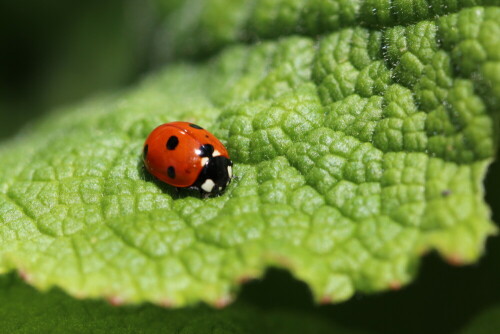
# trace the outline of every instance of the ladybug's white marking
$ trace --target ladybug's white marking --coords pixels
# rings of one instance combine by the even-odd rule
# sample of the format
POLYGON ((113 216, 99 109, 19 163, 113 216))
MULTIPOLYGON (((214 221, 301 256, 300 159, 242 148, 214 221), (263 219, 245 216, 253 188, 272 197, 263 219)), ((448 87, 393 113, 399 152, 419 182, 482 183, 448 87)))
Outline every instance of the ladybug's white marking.
POLYGON ((205 166, 208 162, 209 158, 205 157, 204 156, 201 160, 202 167, 203 166, 205 166))
POLYGON ((201 187, 204 191, 208 193, 212 192, 213 188, 214 188, 215 184, 212 179, 207 179, 201 186, 201 187))
POLYGON ((229 178, 232 178, 232 166, 228 166, 227 169, 228 174, 229 178))
POLYGON ((220 156, 221 154, 218 150, 214 150, 213 154, 211 155, 214 157, 220 156))

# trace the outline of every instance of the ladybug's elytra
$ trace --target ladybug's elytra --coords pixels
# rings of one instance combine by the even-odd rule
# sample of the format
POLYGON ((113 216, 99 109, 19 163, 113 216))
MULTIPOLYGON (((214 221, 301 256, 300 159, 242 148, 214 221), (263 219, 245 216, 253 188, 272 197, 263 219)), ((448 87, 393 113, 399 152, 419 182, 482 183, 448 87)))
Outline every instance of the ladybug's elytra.
POLYGON ((206 130, 199 126, 188 122, 171 122, 159 126, 152 131, 145 142, 143 152, 143 160, 147 171, 160 180, 170 185, 180 188, 191 188, 199 190, 203 194, 221 194, 232 179, 232 168, 233 164, 225 147, 216 137, 206 130))

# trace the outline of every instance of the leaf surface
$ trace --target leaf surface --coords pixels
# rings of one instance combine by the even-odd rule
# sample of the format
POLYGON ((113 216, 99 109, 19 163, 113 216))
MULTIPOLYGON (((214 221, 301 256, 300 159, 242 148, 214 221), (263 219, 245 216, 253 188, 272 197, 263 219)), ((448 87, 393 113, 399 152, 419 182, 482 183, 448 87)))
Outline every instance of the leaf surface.
MULTIPOLYGON (((116 303, 152 302, 173 307, 204 301, 222 307, 232 300, 241 281, 260 276, 269 265, 286 268, 310 286, 317 302, 343 301, 357 291, 370 292, 398 288, 414 278, 421 254, 434 248, 454 264, 471 263, 482 253, 485 238, 495 231, 483 195, 482 180, 496 148, 495 118, 500 96, 500 8, 474 7, 426 20, 431 14, 409 16, 408 24, 378 8, 376 18, 358 11, 352 22, 364 18, 363 24, 342 24, 320 28, 324 33, 318 39, 306 36, 286 36, 259 43, 229 45, 212 59, 197 63, 174 63, 132 89, 54 113, 30 131, 0 147, 0 272, 18 270, 27 281, 43 290, 55 285, 78 297, 105 297, 116 303), (140 157, 144 139, 156 125, 175 120, 190 121, 204 126, 225 142, 233 160, 237 177, 223 196, 203 200, 189 190, 178 193, 144 175, 140 157)), ((258 6, 272 6, 269 2, 258 2, 258 6)), ((325 5, 327 1, 310 2, 325 5)))

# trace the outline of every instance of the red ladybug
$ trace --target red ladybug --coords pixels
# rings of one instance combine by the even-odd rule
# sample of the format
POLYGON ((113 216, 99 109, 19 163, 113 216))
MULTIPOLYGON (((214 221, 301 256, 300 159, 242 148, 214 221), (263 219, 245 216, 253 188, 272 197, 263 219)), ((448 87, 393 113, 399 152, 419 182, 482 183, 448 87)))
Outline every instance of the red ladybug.
POLYGON ((148 172, 167 184, 180 188, 191 188, 199 190, 203 194, 220 194, 232 180, 232 168, 233 164, 224 145, 211 133, 199 126, 188 122, 171 122, 159 126, 152 131, 145 142, 143 152, 143 161, 148 172))

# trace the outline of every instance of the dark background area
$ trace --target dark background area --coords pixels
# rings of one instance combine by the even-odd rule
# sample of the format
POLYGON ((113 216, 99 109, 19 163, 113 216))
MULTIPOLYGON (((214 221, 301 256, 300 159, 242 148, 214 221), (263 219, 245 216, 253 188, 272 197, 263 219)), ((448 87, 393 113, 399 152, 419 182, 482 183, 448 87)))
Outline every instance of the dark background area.
MULTIPOLYGON (((127 86, 158 65, 152 56, 156 30, 161 20, 158 14, 169 5, 166 1, 162 10, 158 10, 158 3, 151 1, 125 0, 112 0, 104 1, 22 0, 18 1, 0 1, 0 139, 5 139, 16 134, 21 128, 45 112, 63 105, 75 102, 90 95, 127 86)), ((263 280, 251 282, 244 286, 235 305, 228 308, 238 308, 239 304, 251 305, 264 312, 280 309, 296 310, 314 315, 350 328, 362 329, 374 333, 455 333, 488 307, 500 304, 499 273, 500 243, 499 238, 489 238, 485 255, 476 265, 453 268, 433 253, 425 257, 416 280, 409 286, 397 291, 368 296, 359 294, 349 301, 336 305, 318 306, 313 303, 306 285, 293 279, 287 272, 271 269, 263 280)), ((500 164, 494 163, 485 182, 488 203, 493 209, 493 218, 496 222, 499 217, 496 201, 500 184, 500 164)), ((24 286, 22 291, 32 299, 40 302, 52 295, 67 302, 97 305, 101 312, 115 312, 102 301, 75 301, 57 290, 44 294, 24 286)), ((13 275, 3 276, 4 283, 0 285, 1 289, 18 281, 13 275)), ((13 296, 0 294, 0 303, 11 303, 13 296)), ((185 311, 196 318, 196 308, 185 311)), ((158 309, 159 315, 172 311, 158 309)))
POLYGON ((159 20, 156 4, 151 0, 109 0, 105 1, 93 0, 80 1, 72 0, 30 0, 10 1, 0 1, 0 139, 14 134, 25 124, 47 111, 79 100, 94 93, 103 92, 125 86, 135 81, 152 67, 151 51, 154 39, 154 32, 159 20))

